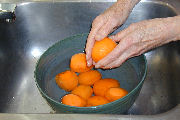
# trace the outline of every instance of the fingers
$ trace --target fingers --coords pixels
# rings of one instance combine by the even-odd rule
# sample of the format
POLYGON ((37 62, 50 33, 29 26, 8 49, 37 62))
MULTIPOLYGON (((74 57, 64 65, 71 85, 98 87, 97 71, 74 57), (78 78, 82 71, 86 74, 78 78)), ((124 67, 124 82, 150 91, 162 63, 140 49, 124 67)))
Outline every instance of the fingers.
MULTIPOLYGON (((94 47, 95 40, 100 40, 106 37, 110 33, 115 30, 118 26, 119 25, 123 24, 121 23, 119 23, 117 19, 112 19, 117 17, 110 17, 110 14, 108 14, 112 12, 107 12, 106 15, 102 14, 95 19, 92 24, 92 27, 88 37, 86 45, 86 50, 85 48, 86 53, 87 65, 90 66, 94 63, 91 62, 93 62, 91 56, 93 45, 94 47)), ((124 47, 121 46, 121 49, 119 53, 118 50, 118 49, 113 51, 107 58, 109 57, 109 61, 108 59, 102 60, 104 62, 100 62, 96 64, 96 67, 104 65, 116 58, 118 57, 117 55, 121 53, 126 45, 122 46, 124 47)), ((124 38, 127 34, 131 33, 132 30, 131 29, 127 29, 123 31, 114 36, 111 36, 111 38, 115 41, 120 41, 120 39, 124 38)))
POLYGON ((101 40, 106 37, 112 32, 116 29, 115 28, 117 29, 118 28, 116 22, 117 24, 117 20, 114 20, 110 19, 102 26, 101 27, 97 33, 95 37, 95 40, 99 41, 100 40, 101 40))
POLYGON ((120 57, 116 60, 109 64, 103 67, 103 69, 110 69, 118 67, 123 63, 130 57, 127 56, 122 56, 120 57))
POLYGON ((98 31, 100 28, 104 23, 104 21, 100 20, 103 18, 99 17, 95 17, 97 18, 93 21, 91 30, 88 36, 86 44, 86 47, 85 52, 86 50, 86 55, 87 65, 90 66, 92 65, 92 60, 91 55, 92 49, 94 45, 95 40, 95 36, 98 31))
POLYGON ((119 66, 123 62, 128 58, 131 53, 132 51, 132 53, 136 51, 135 49, 133 50, 130 49, 135 43, 136 45, 135 41, 138 41, 138 37, 136 37, 136 33, 138 32, 135 25, 134 25, 130 27, 129 27, 122 31, 123 32, 117 33, 120 35, 116 36, 119 38, 114 40, 116 41, 117 39, 118 41, 121 40, 114 50, 98 62, 95 66, 97 68, 111 68, 119 66), (127 52, 127 51, 129 51, 128 55, 127 52), (108 65, 110 66, 107 66, 108 65))
MULTIPOLYGON (((114 50, 101 60, 94 66, 97 68, 102 68, 107 69, 117 67, 119 66, 128 59, 132 57, 137 56, 145 52, 150 49, 154 48, 169 42, 171 41, 171 38, 169 36, 169 31, 165 29, 167 27, 165 26, 164 28, 164 22, 161 20, 163 19, 156 19, 152 20, 148 20, 135 23, 131 25, 127 28, 116 35, 110 37, 115 41, 119 41, 119 43, 114 50)), ((165 18, 162 20, 166 20, 165 18)))
POLYGON ((140 54, 137 48, 138 47, 132 47, 130 48, 123 52, 124 53, 117 58, 117 59, 103 67, 103 69, 109 69, 113 68, 118 67, 128 59, 132 57, 136 56, 140 54))
POLYGON ((87 40, 86 45, 86 50, 85 48, 86 54, 86 58, 88 66, 92 64, 92 61, 90 60, 91 58, 91 54, 94 43, 95 42, 94 37, 94 33, 92 33, 96 31, 94 31, 90 32, 90 33, 87 40))
POLYGON ((95 64, 95 68, 99 68, 103 67, 117 59, 127 48, 128 47, 128 43, 127 45, 125 41, 121 41, 114 49, 113 51, 112 51, 106 56, 95 64))
POLYGON ((89 66, 90 67, 93 63, 92 57, 91 59, 90 57, 87 61, 87 66, 89 66))

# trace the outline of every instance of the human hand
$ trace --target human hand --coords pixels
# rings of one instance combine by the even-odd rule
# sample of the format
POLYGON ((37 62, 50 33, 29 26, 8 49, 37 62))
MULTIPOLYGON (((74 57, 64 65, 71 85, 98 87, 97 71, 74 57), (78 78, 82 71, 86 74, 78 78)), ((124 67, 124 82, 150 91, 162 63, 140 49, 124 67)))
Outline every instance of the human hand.
POLYGON ((110 38, 119 43, 114 50, 98 62, 95 65, 96 68, 102 68, 107 69, 117 67, 119 66, 129 58, 140 55, 141 54, 151 49, 164 44, 172 41, 179 40, 180 38, 180 16, 175 16, 177 17, 161 18, 147 20, 136 23, 131 24, 129 27, 115 35, 110 37, 110 38))
POLYGON ((134 6, 139 0, 120 0, 114 4, 103 13, 96 17, 93 22, 92 25, 92 27, 88 37, 86 45, 86 50, 85 48, 86 53, 87 65, 90 66, 91 66, 93 61, 92 62, 91 53, 92 49, 94 45, 95 40, 100 40, 108 36, 108 34, 112 32, 116 29, 122 24, 124 23, 124 22, 127 18, 129 14, 133 8, 134 6))

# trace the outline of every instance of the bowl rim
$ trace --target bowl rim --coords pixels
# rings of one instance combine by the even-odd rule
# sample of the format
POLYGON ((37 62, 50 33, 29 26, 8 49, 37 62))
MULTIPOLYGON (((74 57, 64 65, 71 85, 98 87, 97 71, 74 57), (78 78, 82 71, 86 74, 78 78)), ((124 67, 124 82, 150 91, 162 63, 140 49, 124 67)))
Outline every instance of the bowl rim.
POLYGON ((129 95, 137 90, 140 86, 141 85, 142 85, 145 79, 147 72, 147 60, 145 55, 143 54, 141 54, 143 57, 145 63, 145 67, 143 77, 142 76, 141 80, 135 88, 129 92, 128 93, 127 95, 119 99, 108 103, 103 105, 94 106, 88 107, 81 107, 71 106, 63 104, 62 103, 55 100, 46 94, 41 88, 38 83, 37 72, 37 68, 41 60, 45 55, 46 57, 46 53, 50 50, 53 49, 54 46, 58 44, 62 44, 64 42, 68 40, 70 40, 75 37, 88 36, 88 33, 82 33, 84 34, 79 34, 73 35, 69 37, 63 39, 55 43, 48 48, 40 57, 36 63, 34 74, 35 81, 36 85, 38 88, 43 97, 44 97, 52 102, 54 102, 54 103, 70 109, 74 109, 78 110, 77 109, 85 110, 89 109, 87 110, 92 109, 100 109, 110 105, 110 106, 114 104, 116 104, 125 100, 129 95))

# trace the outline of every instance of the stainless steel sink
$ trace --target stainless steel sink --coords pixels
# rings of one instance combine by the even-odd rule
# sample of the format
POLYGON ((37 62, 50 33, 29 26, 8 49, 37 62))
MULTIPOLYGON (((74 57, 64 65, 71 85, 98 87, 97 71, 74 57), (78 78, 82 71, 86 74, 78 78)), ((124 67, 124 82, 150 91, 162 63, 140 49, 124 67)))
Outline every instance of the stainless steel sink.
MULTIPOLYGON (((43 115, 38 113, 55 113, 53 111, 42 97, 39 92, 35 84, 34 75, 34 71, 36 63, 41 54, 49 47, 60 40, 75 34, 84 33, 88 33, 93 19, 111 5, 114 4, 109 2, 50 2, 24 2, 18 3, 15 10, 16 20, 13 22, 0 22, 0 114, 0 118, 6 118, 9 114, 9 117, 23 118, 23 116, 30 118, 36 118, 34 117, 42 118, 43 115), (16 113, 23 113, 16 116, 16 113), (26 114, 24 113, 33 113, 31 114, 26 114), (8 114, 2 114, 4 113, 10 113, 8 114)), ((116 118, 121 117, 125 119, 129 118, 138 119, 142 118, 147 119, 155 118, 156 114, 160 119, 160 115, 165 116, 169 115, 162 113, 167 112, 171 116, 179 117, 180 111, 178 105, 180 102, 180 73, 179 75, 180 67, 180 42, 173 42, 145 53, 148 63, 148 71, 146 79, 140 94, 134 104, 126 114, 128 115, 102 116, 105 120, 111 117, 116 118), (145 116, 132 116, 135 115, 152 115, 147 117, 145 116)), ((165 0, 161 1, 157 0, 144 0, 136 6, 126 22, 121 28, 114 32, 115 33, 127 27, 132 23, 135 22, 147 19, 168 17, 178 15, 180 14, 180 0, 165 0)), ((81 117, 85 119, 85 115, 79 115, 79 117, 70 115, 69 116, 62 114, 66 119, 71 118, 77 118, 81 117)), ((46 114, 44 119, 52 118, 53 114, 46 114)), ((63 117, 60 115, 54 114, 54 117, 63 117)), ((88 118, 92 118, 94 117, 87 114, 88 118)), ((101 116, 94 115, 99 119, 101 116)))

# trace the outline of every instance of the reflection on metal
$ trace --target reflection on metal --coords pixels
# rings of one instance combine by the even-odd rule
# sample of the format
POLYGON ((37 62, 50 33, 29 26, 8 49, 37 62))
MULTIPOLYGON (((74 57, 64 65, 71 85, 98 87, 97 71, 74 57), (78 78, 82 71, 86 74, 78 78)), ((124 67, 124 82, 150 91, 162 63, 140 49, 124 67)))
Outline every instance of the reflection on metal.
POLYGON ((1 23, 3 21, 9 22, 13 22, 15 20, 15 16, 14 12, 16 7, 16 4, 6 3, 1 3, 0 6, 0 19, 1 23))
POLYGON ((161 57, 159 55, 155 55, 157 56, 154 56, 154 60, 151 62, 154 62, 154 64, 159 64, 161 61, 161 57))
POLYGON ((31 52, 32 56, 36 58, 40 56, 42 54, 38 48, 33 48, 31 52))
POLYGON ((21 3, 17 6, 22 6, 20 5, 24 6, 22 5, 27 5, 31 3, 29 2, 23 2, 25 3, 21 3))

